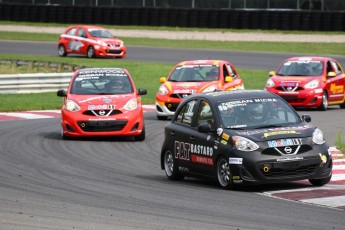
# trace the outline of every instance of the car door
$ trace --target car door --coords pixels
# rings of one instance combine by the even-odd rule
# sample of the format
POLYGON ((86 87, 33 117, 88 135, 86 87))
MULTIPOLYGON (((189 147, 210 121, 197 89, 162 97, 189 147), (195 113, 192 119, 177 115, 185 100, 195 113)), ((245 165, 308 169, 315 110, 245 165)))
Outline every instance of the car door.
POLYGON ((215 129, 216 129, 215 118, 214 113, 210 105, 210 102, 205 99, 199 100, 198 105, 192 126, 188 138, 190 141, 190 147, 191 169, 195 174, 209 175, 213 175, 214 163, 215 165, 214 159, 215 151, 218 151, 215 147, 216 134, 215 129), (213 132, 202 132, 198 130, 198 126, 208 124, 209 124, 213 132))
POLYGON ((81 27, 79 27, 77 33, 76 42, 78 46, 78 53, 82 54, 86 54, 88 46, 89 46, 89 42, 87 38, 87 34, 85 29, 81 27))
POLYGON ((330 72, 335 72, 337 76, 327 76, 326 84, 326 88, 329 94, 329 104, 336 103, 343 100, 344 99, 345 89, 345 78, 343 70, 340 64, 333 60, 331 60, 327 62, 327 74, 330 72))
POLYGON ((191 162, 190 149, 191 151, 191 145, 194 141, 191 138, 191 131, 193 130, 192 123, 197 103, 197 99, 192 99, 183 104, 183 105, 176 113, 172 121, 172 124, 167 126, 169 132, 167 133, 173 154, 178 166, 180 171, 190 172, 191 162))

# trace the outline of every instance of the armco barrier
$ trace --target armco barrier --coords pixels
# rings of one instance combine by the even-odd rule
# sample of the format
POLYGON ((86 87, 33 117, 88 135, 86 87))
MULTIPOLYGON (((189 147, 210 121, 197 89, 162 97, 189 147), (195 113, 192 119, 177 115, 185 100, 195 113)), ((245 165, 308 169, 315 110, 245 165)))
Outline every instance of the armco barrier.
POLYGON ((345 31, 345 11, 324 11, 294 10, 275 10, 211 9, 161 8, 125 7, 103 7, 81 6, 42 5, 9 4, 0 3, 0 20, 16 21, 60 23, 73 24, 73 23, 90 24, 129 25, 156 26, 187 27, 218 28, 241 29, 260 29, 283 30, 333 31, 345 31))
POLYGON ((71 78, 74 73, 70 72, 68 73, 45 73, 23 74, 8 74, 0 75, 0 94, 8 94, 29 93, 53 92, 62 89, 67 89, 71 78))

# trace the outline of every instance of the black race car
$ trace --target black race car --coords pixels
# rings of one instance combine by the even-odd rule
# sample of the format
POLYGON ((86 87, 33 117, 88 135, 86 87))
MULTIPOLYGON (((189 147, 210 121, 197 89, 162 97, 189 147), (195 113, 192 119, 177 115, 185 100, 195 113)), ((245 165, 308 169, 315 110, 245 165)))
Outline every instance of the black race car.
POLYGON ((258 90, 241 90, 239 91, 225 91, 191 95, 184 99, 177 109, 171 121, 165 128, 165 138, 161 151, 161 166, 169 179, 174 180, 182 179, 186 176, 195 177, 205 176, 215 178, 222 188, 231 188, 240 184, 257 184, 293 181, 308 179, 310 183, 316 186, 321 186, 331 181, 332 171, 332 160, 331 155, 328 151, 329 146, 325 141, 322 131, 309 123, 312 118, 308 115, 300 116, 284 99, 270 92, 258 90))

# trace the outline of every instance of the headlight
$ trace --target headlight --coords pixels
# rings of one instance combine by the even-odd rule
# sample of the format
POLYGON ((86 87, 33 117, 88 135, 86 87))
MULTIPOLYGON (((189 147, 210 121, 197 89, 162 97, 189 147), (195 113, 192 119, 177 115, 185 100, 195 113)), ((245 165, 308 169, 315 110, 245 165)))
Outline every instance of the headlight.
POLYGON ((107 46, 107 43, 106 43, 101 40, 97 40, 97 44, 101 45, 102 46, 107 46))
POLYGON ((204 93, 209 92, 217 91, 216 90, 216 89, 215 85, 212 85, 203 90, 204 93))
POLYGON ((80 110, 80 106, 79 108, 78 104, 71 100, 67 100, 65 105, 65 109, 71 112, 76 112, 80 110))
POLYGON ((163 85, 161 85, 158 91, 159 96, 160 95, 164 95, 168 94, 168 92, 167 88, 163 85))
POLYGON ((274 81, 272 79, 268 79, 266 83, 266 87, 271 88, 275 86, 274 81))
POLYGON ((322 131, 320 129, 316 128, 314 132, 313 131, 312 141, 316 144, 320 145, 324 143, 325 143, 325 141, 322 131))
POLYGON ((311 89, 315 89, 315 88, 319 87, 319 80, 313 80, 309 82, 305 85, 305 88, 311 89))
POLYGON ((232 138, 234 142, 235 146, 236 149, 242 151, 253 151, 259 148, 259 146, 254 142, 246 138, 239 136, 233 136, 232 138))
POLYGON ((136 98, 133 98, 131 99, 125 104, 123 108, 126 110, 130 111, 134 110, 138 108, 138 103, 136 98))

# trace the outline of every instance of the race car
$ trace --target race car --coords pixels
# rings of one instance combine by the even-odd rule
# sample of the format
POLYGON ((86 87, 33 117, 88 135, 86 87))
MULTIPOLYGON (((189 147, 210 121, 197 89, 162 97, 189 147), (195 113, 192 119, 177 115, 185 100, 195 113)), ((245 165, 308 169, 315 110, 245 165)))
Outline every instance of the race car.
POLYGON ((61 134, 64 139, 68 139, 73 137, 96 136, 132 136, 137 141, 143 141, 145 138, 145 129, 142 105, 140 95, 147 95, 147 90, 141 87, 137 90, 130 74, 126 69, 120 68, 86 68, 75 71, 72 77, 67 91, 63 90, 58 90, 57 95, 64 98, 61 110, 61 134))
POLYGON ((185 61, 176 64, 166 79, 166 77, 159 78, 161 85, 156 95, 156 100, 155 105, 157 117, 160 120, 165 120, 173 115, 181 100, 186 97, 196 93, 217 91, 230 90, 235 90, 244 89, 244 84, 233 64, 229 62, 221 60, 191 60, 185 61))
POLYGON ((265 87, 266 90, 274 93, 284 98, 288 103, 294 107, 315 107, 322 111, 326 111, 329 105, 338 105, 342 108, 345 108, 345 76, 344 71, 341 65, 337 60, 327 57, 307 57, 293 57, 286 60, 280 65, 276 71, 271 71, 265 87))
POLYGON ((330 151, 321 130, 311 124, 311 117, 306 114, 301 116, 281 97, 264 90, 243 90, 239 91, 224 91, 196 94, 186 98, 179 105, 172 119, 165 127, 164 133, 165 137, 161 150, 160 157, 161 168, 165 171, 167 178, 171 180, 180 180, 186 177, 213 178, 222 188, 229 189, 242 185, 277 183, 307 179, 312 185, 321 186, 328 183, 332 176, 332 160, 330 151))
POLYGON ((90 58, 99 57, 109 57, 122 58, 126 56, 127 51, 123 41, 119 39, 112 35, 109 31, 102 27, 97 26, 83 25, 74 25, 68 27, 64 32, 64 33, 60 35, 58 43, 58 52, 59 56, 63 57, 69 54, 78 54, 85 55, 90 58))

